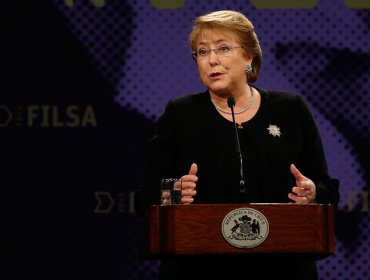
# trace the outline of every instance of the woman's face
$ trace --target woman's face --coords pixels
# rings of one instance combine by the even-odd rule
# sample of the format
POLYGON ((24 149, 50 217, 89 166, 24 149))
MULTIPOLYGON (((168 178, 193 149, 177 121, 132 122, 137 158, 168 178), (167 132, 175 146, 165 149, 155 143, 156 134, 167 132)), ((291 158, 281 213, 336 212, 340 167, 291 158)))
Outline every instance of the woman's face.
POLYGON ((203 57, 198 56, 196 59, 199 73, 202 81, 207 88, 213 93, 221 96, 240 93, 245 89, 246 79, 245 68, 247 64, 251 64, 252 59, 247 57, 245 51, 238 42, 237 35, 227 30, 207 29, 201 33, 197 41, 196 48, 196 52, 204 53, 210 49, 219 49, 218 53, 212 51, 203 57), (228 52, 224 52, 225 48, 230 50, 228 52))

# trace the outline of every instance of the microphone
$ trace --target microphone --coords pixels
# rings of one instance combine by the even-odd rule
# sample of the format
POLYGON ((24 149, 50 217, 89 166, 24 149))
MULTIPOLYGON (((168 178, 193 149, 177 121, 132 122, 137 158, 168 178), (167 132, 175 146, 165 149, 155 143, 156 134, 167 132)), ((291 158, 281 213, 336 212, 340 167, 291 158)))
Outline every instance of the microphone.
POLYGON ((229 96, 227 100, 228 107, 231 109, 232 117, 234 128, 234 134, 237 151, 240 163, 240 192, 241 194, 245 194, 246 192, 246 186, 244 178, 243 165, 243 161, 242 156, 237 128, 235 120, 234 108, 235 106, 235 100, 233 96, 229 96))

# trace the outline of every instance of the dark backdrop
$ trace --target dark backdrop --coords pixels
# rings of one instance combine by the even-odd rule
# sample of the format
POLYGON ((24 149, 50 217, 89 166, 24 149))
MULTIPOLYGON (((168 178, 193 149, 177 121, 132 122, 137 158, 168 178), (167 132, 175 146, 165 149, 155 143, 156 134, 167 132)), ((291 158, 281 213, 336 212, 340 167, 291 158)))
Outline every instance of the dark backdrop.
POLYGON ((139 217, 134 213, 132 194, 139 184, 146 144, 153 132, 154 123, 168 99, 202 89, 186 40, 195 16, 214 10, 235 9, 246 14, 253 22, 260 39, 264 57, 261 75, 256 85, 300 93, 305 97, 313 111, 322 135, 331 173, 341 180, 341 200, 336 220, 336 255, 319 262, 321 279, 367 279, 369 268, 369 212, 368 208, 369 156, 369 41, 370 14, 365 2, 358 8, 358 1, 301 1, 302 7, 290 7, 288 1, 172 1, 76 0, 32 1, 10 0, 1 3, 0 16, 1 47, 0 104, 0 132, 1 244, 0 249, 5 261, 1 263, 0 279, 154 279, 158 262, 140 260, 138 253, 139 217), (288 5, 269 7, 270 2, 288 5))

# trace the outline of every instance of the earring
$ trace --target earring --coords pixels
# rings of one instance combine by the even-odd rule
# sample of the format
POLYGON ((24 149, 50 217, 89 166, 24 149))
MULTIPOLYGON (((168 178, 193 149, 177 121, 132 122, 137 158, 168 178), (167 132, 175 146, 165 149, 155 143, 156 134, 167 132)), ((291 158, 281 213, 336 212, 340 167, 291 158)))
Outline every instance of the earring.
POLYGON ((252 68, 251 64, 247 64, 245 68, 245 70, 246 74, 250 74, 252 72, 252 68))

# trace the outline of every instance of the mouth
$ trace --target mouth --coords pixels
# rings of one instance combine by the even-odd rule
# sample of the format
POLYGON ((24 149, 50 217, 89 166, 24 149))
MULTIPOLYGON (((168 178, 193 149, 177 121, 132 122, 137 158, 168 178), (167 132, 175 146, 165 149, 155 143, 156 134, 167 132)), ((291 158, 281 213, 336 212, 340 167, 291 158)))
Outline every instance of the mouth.
POLYGON ((212 73, 208 76, 212 78, 218 77, 224 74, 220 72, 215 72, 213 73, 212 73))

